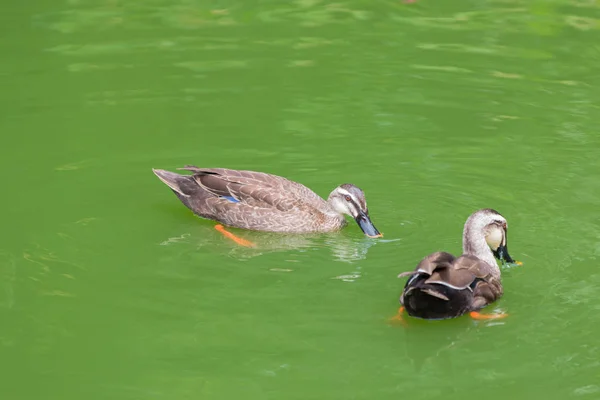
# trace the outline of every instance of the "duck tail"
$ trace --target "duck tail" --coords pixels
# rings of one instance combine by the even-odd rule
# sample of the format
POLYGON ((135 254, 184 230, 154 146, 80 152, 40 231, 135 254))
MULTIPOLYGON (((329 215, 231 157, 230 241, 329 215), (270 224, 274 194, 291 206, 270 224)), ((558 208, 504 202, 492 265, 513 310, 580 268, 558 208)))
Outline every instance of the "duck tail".
POLYGON ((206 211, 206 200, 214 195, 204 189, 195 179, 193 175, 184 175, 160 169, 152 169, 155 175, 172 190, 182 203, 193 212, 197 215, 204 218, 212 218, 212 214, 206 211))
POLYGON ((210 197, 209 193, 204 190, 195 180, 192 175, 184 175, 160 169, 152 169, 155 175, 172 190, 183 203, 194 211, 194 207, 199 205, 195 203, 204 201, 208 197, 210 197))
POLYGON ((455 317, 465 312, 463 304, 468 301, 469 294, 454 290, 446 286, 434 284, 430 284, 424 283, 428 276, 419 276, 407 285, 402 296, 402 302, 409 315, 419 318, 428 319, 442 319, 455 317))
POLYGON ((177 194, 185 197, 189 197, 192 193, 189 191, 194 188, 191 186, 190 177, 183 175, 160 169, 154 169, 153 167, 152 171, 157 177, 177 194))

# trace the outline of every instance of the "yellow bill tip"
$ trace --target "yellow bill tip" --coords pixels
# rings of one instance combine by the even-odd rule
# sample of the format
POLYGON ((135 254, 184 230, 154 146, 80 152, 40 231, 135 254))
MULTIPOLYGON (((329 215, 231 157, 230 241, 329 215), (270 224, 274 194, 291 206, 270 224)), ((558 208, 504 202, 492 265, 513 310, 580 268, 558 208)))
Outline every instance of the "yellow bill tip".
POLYGON ((370 238, 380 238, 384 236, 383 233, 378 234, 380 235, 373 235, 375 236, 369 235, 365 235, 368 236, 370 238))

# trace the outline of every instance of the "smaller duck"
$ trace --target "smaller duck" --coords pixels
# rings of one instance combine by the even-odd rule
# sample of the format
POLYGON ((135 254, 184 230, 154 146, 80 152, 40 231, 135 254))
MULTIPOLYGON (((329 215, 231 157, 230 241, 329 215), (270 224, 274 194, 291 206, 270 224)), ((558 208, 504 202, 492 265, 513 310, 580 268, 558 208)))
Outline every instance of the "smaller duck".
POLYGON ((504 294, 501 282, 501 273, 495 258, 504 262, 520 264, 510 257, 507 247, 507 221, 498 211, 489 208, 476 211, 466 221, 463 232, 463 254, 457 258, 446 252, 436 252, 425 257, 417 266, 415 270, 398 274, 399 278, 409 276, 399 300, 402 306, 399 311, 399 320, 404 309, 412 317, 424 319, 445 319, 457 317, 467 313, 476 319, 490 319, 505 318, 507 314, 484 315, 476 312, 499 299, 504 294))
MULTIPOLYGON (((200 168, 189 165, 178 169, 188 171, 193 174, 185 175, 158 169, 153 169, 154 174, 173 191, 183 204, 200 217, 214 220, 228 226, 257 231, 289 233, 302 233, 329 232, 341 229, 347 224, 343 214, 350 215, 357 223, 366 236, 373 237, 383 236, 373 224, 370 218, 364 193, 360 188, 351 184, 343 184, 334 189, 326 201, 304 185, 279 176, 260 172, 217 168, 200 168)), ((218 224, 215 228, 226 236, 243 245, 251 245, 251 243, 238 240, 218 224)))

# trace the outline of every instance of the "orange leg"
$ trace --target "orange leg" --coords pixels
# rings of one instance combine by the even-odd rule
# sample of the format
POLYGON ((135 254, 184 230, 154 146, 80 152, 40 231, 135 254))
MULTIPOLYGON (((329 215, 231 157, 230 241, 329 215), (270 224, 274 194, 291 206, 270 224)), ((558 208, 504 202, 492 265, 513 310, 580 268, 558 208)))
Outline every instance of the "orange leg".
POLYGON ((219 224, 215 226, 215 229, 221 233, 226 237, 232 240, 236 243, 242 246, 247 247, 255 247, 256 245, 252 242, 245 239, 239 237, 228 231, 220 224, 219 224))
POLYGON ((389 321, 393 323, 395 323, 397 322, 405 326, 407 325, 406 322, 402 316, 403 312, 404 314, 405 309, 402 305, 398 310, 396 315, 390 318, 389 321))
POLYGON ((470 317, 476 320, 483 320, 500 319, 508 317, 508 314, 500 313, 502 314, 483 314, 474 311, 469 313, 470 317))

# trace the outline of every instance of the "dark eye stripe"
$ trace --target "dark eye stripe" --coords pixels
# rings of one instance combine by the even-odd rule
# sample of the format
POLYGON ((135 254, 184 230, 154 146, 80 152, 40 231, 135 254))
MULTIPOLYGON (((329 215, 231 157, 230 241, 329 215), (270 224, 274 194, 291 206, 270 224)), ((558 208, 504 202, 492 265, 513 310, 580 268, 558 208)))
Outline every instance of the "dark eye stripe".
POLYGON ((350 198, 352 199, 348 202, 350 203, 355 207, 357 211, 359 211, 363 209, 355 202, 353 198, 350 198))
POLYGON ((358 204, 354 197, 348 194, 343 194, 343 196, 344 200, 353 205, 357 211, 360 211, 364 209, 366 213, 366 207, 363 206, 358 204))

